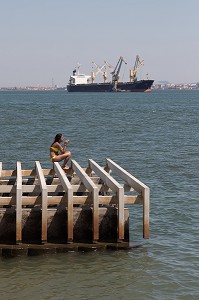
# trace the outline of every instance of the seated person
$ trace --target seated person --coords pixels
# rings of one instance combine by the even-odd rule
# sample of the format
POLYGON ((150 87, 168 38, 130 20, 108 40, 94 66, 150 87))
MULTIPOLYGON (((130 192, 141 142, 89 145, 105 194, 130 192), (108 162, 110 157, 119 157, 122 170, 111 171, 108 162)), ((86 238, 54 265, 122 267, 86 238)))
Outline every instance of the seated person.
POLYGON ((63 160, 63 164, 62 168, 66 170, 70 168, 66 165, 69 160, 71 156, 71 152, 70 151, 66 151, 66 146, 69 142, 69 140, 65 140, 65 139, 62 134, 61 135, 60 133, 56 135, 54 140, 52 144, 51 143, 50 152, 50 158, 52 162, 59 162, 63 160), (63 141, 64 145, 62 148, 61 144, 63 141))

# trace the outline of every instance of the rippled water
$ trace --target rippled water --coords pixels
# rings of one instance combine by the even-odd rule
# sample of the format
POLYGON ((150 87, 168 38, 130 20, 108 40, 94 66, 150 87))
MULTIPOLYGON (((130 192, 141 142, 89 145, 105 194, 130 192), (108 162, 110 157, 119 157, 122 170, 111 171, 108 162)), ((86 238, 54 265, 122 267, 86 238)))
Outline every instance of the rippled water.
POLYGON ((83 167, 87 167, 89 158, 96 160, 100 165, 104 165, 107 156, 119 164, 150 187, 151 193, 151 206, 150 223, 151 235, 149 240, 142 240, 141 208, 137 206, 130 207, 130 238, 132 243, 141 245, 141 247, 130 251, 109 252, 73 253, 35 257, 22 257, 0 260, 0 281, 1 299, 151 299, 199 299, 199 220, 198 216, 199 200, 199 116, 199 91, 165 91, 145 93, 76 94, 61 92, 0 92, 0 122, 1 126, 0 137, 0 157, 4 168, 15 168, 17 159, 22 161, 22 168, 34 168, 34 160, 39 160, 44 168, 50 168, 49 153, 49 145, 57 132, 61 132, 71 141, 70 146, 74 159, 83 167))

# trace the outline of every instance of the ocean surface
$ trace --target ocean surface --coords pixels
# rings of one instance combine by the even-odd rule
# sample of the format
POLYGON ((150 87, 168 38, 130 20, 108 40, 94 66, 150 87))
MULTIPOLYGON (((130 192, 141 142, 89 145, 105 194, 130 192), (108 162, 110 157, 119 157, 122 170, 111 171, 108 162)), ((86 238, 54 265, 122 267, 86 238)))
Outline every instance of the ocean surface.
POLYGON ((199 299, 199 91, 154 91, 150 93, 98 93, 78 94, 61 91, 46 91, 42 92, 32 91, 0 91, 0 158, 4 169, 12 169, 16 167, 17 160, 21 161, 23 169, 34 168, 34 160, 39 160, 43 168, 51 168, 49 157, 49 147, 55 135, 60 132, 70 141, 69 147, 75 160, 83 167, 87 167, 90 157, 104 167, 106 158, 110 158, 151 188, 150 227, 150 240, 142 239, 142 213, 140 205, 130 206, 130 239, 132 244, 141 245, 136 249, 123 251, 81 252, 33 257, 22 256, 10 259, 0 258, 0 299, 119 299, 184 299, 199 299))

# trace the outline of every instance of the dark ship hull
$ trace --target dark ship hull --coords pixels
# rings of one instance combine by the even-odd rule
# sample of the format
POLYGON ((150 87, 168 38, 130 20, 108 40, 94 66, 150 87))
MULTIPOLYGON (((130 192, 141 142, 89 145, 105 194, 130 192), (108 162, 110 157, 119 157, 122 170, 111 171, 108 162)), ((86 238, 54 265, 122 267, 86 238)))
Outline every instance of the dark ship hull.
POLYGON ((150 90, 151 87, 154 81, 155 80, 138 80, 140 81, 130 82, 118 82, 117 85, 113 83, 99 83, 79 84, 71 84, 67 85, 67 91, 70 92, 144 92, 150 90))

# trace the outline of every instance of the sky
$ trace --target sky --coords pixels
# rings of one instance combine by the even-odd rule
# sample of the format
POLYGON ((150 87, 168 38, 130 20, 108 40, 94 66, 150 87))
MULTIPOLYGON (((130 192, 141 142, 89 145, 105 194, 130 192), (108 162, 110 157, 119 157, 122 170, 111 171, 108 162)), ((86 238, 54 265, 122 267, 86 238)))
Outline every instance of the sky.
POLYGON ((129 69, 134 66, 135 58, 137 54, 144 60, 144 65, 138 73, 138 79, 144 79, 148 77, 157 81, 168 81, 174 83, 188 83, 199 82, 199 0, 193 0, 109 0, 0 0, 0 87, 50 86, 55 85, 61 87, 66 86, 74 68, 79 63, 81 67, 81 72, 89 75, 94 68, 93 61, 101 66, 106 61, 115 67, 121 55, 128 64, 121 70, 121 78, 124 80, 128 79, 129 69))

